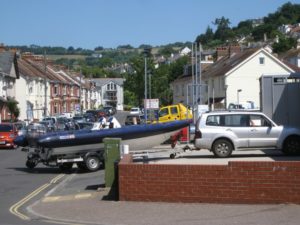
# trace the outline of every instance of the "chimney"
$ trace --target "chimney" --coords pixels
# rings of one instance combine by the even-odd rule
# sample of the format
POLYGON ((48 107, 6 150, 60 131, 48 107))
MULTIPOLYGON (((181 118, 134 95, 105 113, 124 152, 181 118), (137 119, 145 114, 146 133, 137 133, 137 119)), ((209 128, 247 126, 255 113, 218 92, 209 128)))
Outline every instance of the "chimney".
POLYGON ((228 47, 227 46, 223 46, 221 47, 217 47, 216 51, 217 53, 217 61, 221 58, 228 55, 228 47))
POLYGON ((241 48, 239 44, 232 44, 234 45, 230 45, 229 48, 229 53, 230 57, 233 56, 233 55, 241 52, 241 48))

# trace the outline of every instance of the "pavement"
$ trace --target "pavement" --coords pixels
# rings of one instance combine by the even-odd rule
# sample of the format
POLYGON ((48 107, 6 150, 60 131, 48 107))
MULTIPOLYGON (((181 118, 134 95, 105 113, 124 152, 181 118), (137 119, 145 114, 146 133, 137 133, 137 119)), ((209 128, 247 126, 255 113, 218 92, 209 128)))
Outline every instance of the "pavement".
MULTIPOLYGON (((104 187, 104 171, 93 173, 96 179, 90 179, 91 174, 82 174, 78 173, 68 174, 56 187, 49 191, 34 203, 27 207, 28 214, 32 220, 42 220, 50 223, 61 224, 86 224, 119 225, 195 225, 203 224, 218 225, 249 224, 276 225, 283 224, 290 225, 299 224, 300 218, 300 205, 290 204, 261 205, 231 204, 178 203, 152 202, 134 202, 116 201, 110 195, 110 189, 104 187)), ((275 160, 289 160, 278 151, 271 150, 268 155, 263 151, 250 151, 239 153, 235 153, 230 159, 217 159, 208 151, 191 151, 182 152, 177 159, 170 159, 169 154, 164 147, 158 147, 154 153, 140 156, 136 154, 136 159, 137 163, 161 163, 165 164, 178 163, 187 163, 196 164, 206 163, 227 164, 229 160, 257 160, 262 161, 266 160, 270 161, 275 160)), ((292 160, 300 160, 298 157, 289 159, 292 160)))

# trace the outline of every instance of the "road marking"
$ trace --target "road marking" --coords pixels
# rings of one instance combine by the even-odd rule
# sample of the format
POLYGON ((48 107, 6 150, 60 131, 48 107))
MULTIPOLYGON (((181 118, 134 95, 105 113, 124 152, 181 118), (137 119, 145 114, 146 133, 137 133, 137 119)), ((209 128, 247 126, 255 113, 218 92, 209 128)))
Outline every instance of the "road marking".
POLYGON ((98 194, 86 193, 83 193, 79 194, 72 195, 58 196, 49 196, 42 199, 43 204, 44 203, 48 203, 64 201, 78 200, 83 199, 87 199, 93 197, 94 197, 98 194))
POLYGON ((51 184, 55 184, 58 180, 65 176, 65 174, 61 174, 57 176, 50 181, 51 184))
POLYGON ((60 179, 64 176, 65 176, 64 174, 60 174, 51 180, 50 182, 43 185, 38 188, 28 195, 26 196, 21 200, 10 207, 9 211, 14 215, 20 218, 21 219, 25 220, 29 220, 31 219, 27 216, 19 212, 18 209, 31 199, 47 188, 52 184, 54 184, 60 179))

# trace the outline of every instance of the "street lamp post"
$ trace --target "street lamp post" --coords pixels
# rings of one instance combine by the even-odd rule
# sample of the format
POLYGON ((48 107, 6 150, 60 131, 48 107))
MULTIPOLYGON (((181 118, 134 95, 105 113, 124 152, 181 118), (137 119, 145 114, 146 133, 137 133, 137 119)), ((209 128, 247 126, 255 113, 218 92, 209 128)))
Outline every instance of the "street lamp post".
POLYGON ((143 54, 144 52, 144 61, 145 65, 144 63, 145 69, 144 67, 145 72, 144 77, 145 86, 144 93, 144 116, 146 124, 147 124, 147 110, 146 106, 147 96, 147 58, 150 54, 151 50, 151 48, 145 48, 143 54))
POLYGON ((242 90, 243 89, 238 89, 237 92, 237 106, 239 109, 239 94, 242 90))
POLYGON ((225 102, 225 107, 224 107, 226 111, 227 109, 227 93, 228 85, 226 85, 224 86, 225 90, 225 99, 224 104, 225 102))

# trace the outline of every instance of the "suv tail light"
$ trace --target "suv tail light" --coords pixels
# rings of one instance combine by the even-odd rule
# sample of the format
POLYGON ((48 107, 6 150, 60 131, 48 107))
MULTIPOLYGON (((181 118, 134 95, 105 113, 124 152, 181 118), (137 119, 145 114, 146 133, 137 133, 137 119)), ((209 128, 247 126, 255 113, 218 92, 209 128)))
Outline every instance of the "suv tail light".
POLYGON ((195 134, 194 139, 201 138, 202 138, 202 134, 200 130, 196 130, 195 134))

